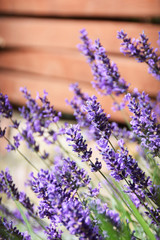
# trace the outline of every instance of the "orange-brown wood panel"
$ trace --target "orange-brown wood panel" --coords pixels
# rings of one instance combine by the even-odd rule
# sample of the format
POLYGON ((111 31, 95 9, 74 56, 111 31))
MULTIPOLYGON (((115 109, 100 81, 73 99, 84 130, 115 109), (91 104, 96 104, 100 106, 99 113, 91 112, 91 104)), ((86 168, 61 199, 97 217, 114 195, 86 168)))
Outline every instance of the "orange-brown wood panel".
POLYGON ((158 0, 99 0, 80 0, 76 1, 72 0, 31 0, 28 1, 24 0, 0 0, 0 11, 4 13, 28 14, 41 15, 48 15, 69 16, 67 15, 76 16, 88 16, 119 17, 141 17, 139 18, 158 16, 160 15, 160 1, 158 0))
MULTIPOLYGON (((64 79, 65 82, 69 80, 75 82, 85 82, 90 83, 93 79, 89 65, 85 62, 85 57, 78 52, 66 51, 61 51, 57 52, 56 50, 51 52, 47 51, 25 49, 27 50, 17 50, 7 51, 1 52, 0 57, 0 68, 9 69, 17 71, 21 71, 25 73, 33 73, 41 75, 48 76, 52 78, 59 78, 64 79)), ((135 59, 124 57, 112 55, 110 53, 110 59, 117 64, 122 77, 129 83, 131 84, 130 88, 131 92, 136 86, 140 91, 145 91, 151 95, 155 96, 160 88, 159 82, 155 79, 148 72, 147 65, 144 63, 137 63, 135 59)))
POLYGON ((3 42, 3 45, 9 47, 46 47, 51 48, 55 47, 60 48, 76 49, 77 44, 80 43, 79 36, 79 32, 82 28, 86 28, 88 32, 90 37, 94 40, 100 38, 102 43, 106 48, 106 50, 115 53, 119 52, 120 42, 116 37, 117 31, 123 29, 127 32, 129 36, 137 38, 142 31, 144 30, 147 35, 152 43, 154 47, 157 47, 157 41, 158 37, 159 25, 146 24, 138 23, 120 22, 104 21, 77 20, 51 19, 44 19, 22 18, 4 18, 6 17, 0 19, 0 34, 1 42, 3 42))
MULTIPOLYGON (((41 76, 37 76, 30 74, 19 73, 6 71, 0 71, 0 91, 4 94, 8 94, 9 98, 12 103, 21 105, 25 103, 24 99, 21 92, 19 91, 20 87, 26 87, 32 93, 35 98, 38 91, 41 96, 44 89, 49 93, 48 98, 54 106, 56 110, 61 111, 67 113, 72 113, 72 108, 65 103, 65 99, 72 99, 73 93, 69 91, 69 84, 73 82, 69 81, 64 81, 63 79, 59 79, 41 76)), ((102 106, 106 112, 111 114, 111 119, 122 122, 124 121, 124 119, 120 112, 116 112, 116 113, 111 110, 112 104, 112 100, 109 96, 105 97, 98 96, 98 100, 101 102, 102 106)), ((92 89, 88 83, 80 82, 80 86, 83 92, 87 92, 90 96, 97 93, 92 89)))

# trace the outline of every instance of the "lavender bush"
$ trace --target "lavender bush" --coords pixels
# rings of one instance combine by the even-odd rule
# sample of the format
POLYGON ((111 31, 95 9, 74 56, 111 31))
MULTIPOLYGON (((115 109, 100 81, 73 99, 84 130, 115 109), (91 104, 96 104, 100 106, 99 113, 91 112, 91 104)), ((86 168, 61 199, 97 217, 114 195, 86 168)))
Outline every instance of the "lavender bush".
MULTIPOLYGON (((16 151, 33 169, 26 183, 36 196, 32 199, 24 192, 18 190, 8 169, 0 171, 0 239, 48 239, 52 240, 59 239, 82 239, 96 240, 107 239, 132 240, 141 239, 156 240, 160 239, 160 171, 159 167, 160 149, 160 125, 159 121, 160 111, 160 98, 158 94, 157 101, 151 101, 150 97, 144 92, 141 93, 136 89, 131 93, 128 85, 120 75, 116 64, 111 62, 99 39, 93 44, 84 28, 80 37, 82 42, 79 46, 80 51, 84 54, 91 68, 94 77, 93 86, 103 96, 110 95, 113 100, 114 110, 123 111, 127 106, 131 114, 130 120, 126 122, 126 128, 120 128, 118 124, 110 121, 110 116, 105 113, 96 97, 82 92, 77 83, 70 85, 74 95, 72 100, 67 102, 73 108, 76 121, 74 124, 62 123, 61 118, 61 113, 56 111, 49 101, 45 91, 42 97, 38 96, 35 100, 26 88, 20 89, 26 100, 26 105, 19 109, 23 122, 15 119, 13 109, 7 95, 0 94, 0 116, 11 121, 9 128, 14 129, 16 133, 12 139, 8 139, 5 128, 0 127, 0 136, 8 142, 6 147, 8 151, 16 151), (37 155, 37 157, 45 166, 41 168, 34 163, 33 158, 26 156, 21 149, 22 142, 26 143, 28 148, 37 155), (11 208, 6 203, 6 198, 14 202, 16 209, 11 208), (131 142, 136 146, 136 153, 132 154, 129 148, 131 142), (123 101, 119 104, 115 99, 123 95, 123 101), (47 150, 49 145, 52 151, 47 150)), ((129 38, 125 32, 119 31, 118 36, 122 41, 121 51, 125 54, 147 64, 150 72, 156 79, 160 80, 160 59, 143 32, 138 40, 129 38)))

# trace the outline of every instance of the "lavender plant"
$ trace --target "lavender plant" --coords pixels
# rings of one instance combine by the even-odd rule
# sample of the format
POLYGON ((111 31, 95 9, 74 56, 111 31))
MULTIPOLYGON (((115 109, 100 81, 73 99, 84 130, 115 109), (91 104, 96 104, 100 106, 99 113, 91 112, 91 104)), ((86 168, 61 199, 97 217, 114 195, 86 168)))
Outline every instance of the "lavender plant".
MULTIPOLYGON (((90 96, 82 91, 77 83, 71 85, 71 89, 74 93, 73 99, 67 102, 73 109, 76 122, 73 124, 61 122, 61 113, 56 111, 49 101, 45 90, 43 98, 38 95, 35 100, 25 87, 21 89, 27 104, 19 109, 22 121, 15 119, 13 108, 7 95, 0 93, 0 112, 1 118, 9 119, 12 123, 8 128, 14 129, 16 133, 12 138, 8 138, 7 127, 0 127, 0 139, 4 138, 7 143, 6 149, 10 152, 17 152, 23 160, 27 161, 32 169, 26 184, 33 192, 35 196, 28 196, 25 192, 18 190, 9 169, 0 171, 0 190, 1 194, 0 203, 0 239, 48 239, 52 240, 59 239, 80 239, 97 240, 106 239, 132 240, 141 239, 156 240, 160 239, 160 172, 159 167, 160 147, 159 94, 154 104, 145 92, 141 93, 137 90, 130 92, 129 85, 121 76, 115 63, 112 63, 99 39, 93 44, 84 28, 80 37, 83 43, 79 45, 80 51, 85 55, 93 73, 94 80, 92 84, 100 94, 111 96, 117 109, 122 110, 126 105, 132 115, 128 121, 126 127, 122 128, 116 123, 110 121, 110 115, 104 112, 96 96, 90 96), (26 143, 29 150, 36 155, 26 156, 21 149, 22 142, 26 143), (132 141, 137 147, 137 154, 132 154, 128 146, 132 141), (121 104, 116 103, 114 96, 118 97, 120 95, 124 97, 121 104), (13 201, 16 210, 7 205, 8 201, 13 201), (37 159, 38 163, 33 162, 33 158, 37 159), (39 164, 41 160, 43 167, 39 164), (48 147, 52 148, 51 152, 48 147)), ((160 59, 154 49, 150 45, 144 33, 140 34, 140 40, 132 40, 122 31, 118 33, 118 38, 122 40, 122 52, 128 55, 148 64, 150 73, 159 80, 160 76, 160 59)))

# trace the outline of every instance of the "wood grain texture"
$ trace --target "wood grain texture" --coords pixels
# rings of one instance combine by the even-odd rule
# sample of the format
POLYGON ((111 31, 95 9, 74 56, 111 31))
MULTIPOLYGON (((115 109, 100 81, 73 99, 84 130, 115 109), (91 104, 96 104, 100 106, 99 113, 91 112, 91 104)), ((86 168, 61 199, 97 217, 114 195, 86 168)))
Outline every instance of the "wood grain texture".
POLYGON ((108 52, 119 53, 120 44, 120 40, 116 39, 117 31, 122 29, 127 32, 130 37, 138 38, 140 33, 144 30, 153 46, 157 48, 157 41, 158 37, 159 25, 155 25, 142 23, 116 22, 110 21, 98 21, 84 20, 80 20, 48 19, 21 18, 11 17, 13 18, 7 18, 5 17, 0 19, 0 34, 1 42, 3 42, 3 45, 7 47, 30 47, 34 48, 43 47, 47 47, 48 49, 55 48, 63 48, 72 49, 77 51, 76 45, 80 43, 79 36, 80 36, 79 32, 82 28, 86 28, 89 34, 89 37, 94 40, 100 38, 102 43, 108 52))
MULTIPOLYGON (((70 51, 69 52, 61 51, 57 52, 56 50, 51 52, 43 50, 35 50, 27 49, 25 50, 17 50, 7 51, 1 52, 0 57, 0 68, 2 69, 20 71, 24 73, 38 74, 40 76, 63 79, 64 81, 81 82, 85 82, 89 84, 93 79, 90 68, 84 57, 78 51, 78 53, 70 51)), ((135 59, 109 54, 110 59, 116 63, 122 76, 127 82, 131 84, 130 88, 131 92, 136 86, 141 91, 145 91, 154 97, 156 95, 159 89, 159 82, 153 78, 151 74, 148 74, 148 69, 146 63, 137 63, 135 59)))
POLYGON ((80 0, 76 1, 70 0, 29 0, 30 1, 22 0, 0 0, 0 12, 6 13, 42 15, 46 16, 51 15, 66 16, 89 16, 118 17, 141 17, 139 18, 160 16, 160 0, 80 0))
MULTIPOLYGON (((0 79, 4 81, 0 81, 0 91, 4 94, 8 94, 10 101, 15 104, 21 105, 25 103, 25 101, 19 89, 25 86, 32 94, 34 98, 38 91, 40 95, 43 95, 44 88, 48 93, 48 98, 54 106, 56 110, 61 111, 65 113, 73 113, 72 108, 65 103, 66 99, 70 100, 73 96, 73 93, 69 91, 69 84, 72 83, 70 80, 66 81, 63 79, 59 79, 48 77, 41 76, 37 76, 30 74, 26 75, 28 74, 14 72, 4 71, 0 71, 0 79)), ((111 110, 112 104, 112 100, 109 96, 105 97, 98 96, 98 101, 100 101, 102 106, 107 114, 111 114, 111 119, 116 121, 123 122, 124 119, 120 112, 116 112, 116 113, 111 110)), ((80 82, 79 86, 80 86, 83 92, 87 92, 90 96, 97 94, 94 89, 92 89, 88 83, 80 82)))

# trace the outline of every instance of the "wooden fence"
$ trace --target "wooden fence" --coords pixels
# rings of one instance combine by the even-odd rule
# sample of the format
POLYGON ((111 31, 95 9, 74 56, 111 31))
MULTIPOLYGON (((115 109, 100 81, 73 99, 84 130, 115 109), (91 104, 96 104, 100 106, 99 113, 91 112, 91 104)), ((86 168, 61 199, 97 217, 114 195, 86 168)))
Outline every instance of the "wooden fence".
MULTIPOLYGON (((93 40, 100 38, 101 42, 106 49, 110 59, 117 63, 121 74, 127 82, 131 83, 131 89, 137 86, 140 91, 145 90, 154 98, 160 88, 159 82, 150 75, 145 64, 138 63, 133 59, 125 57, 119 52, 120 42, 116 37, 117 31, 122 29, 127 32, 130 37, 138 38, 140 33, 144 30, 153 46, 157 48, 158 31, 160 31, 159 19, 160 13, 160 0, 77 0, 79 1, 67 0, 0 0, 0 44, 1 48, 0 55, 0 90, 9 95, 10 99, 14 104, 21 105, 24 101, 18 88, 25 86, 32 92, 34 97, 38 91, 41 95, 44 88, 49 94, 49 98, 54 105, 56 109, 68 113, 72 112, 71 108, 65 104, 65 98, 71 99, 72 94, 68 88, 70 83, 78 82, 83 91, 87 92, 91 95, 95 93, 90 84, 93 78, 89 67, 85 59, 77 49, 77 44, 80 43, 79 36, 79 32, 82 28, 86 28, 90 36, 93 40)), ((107 113, 111 113, 113 119, 122 121, 122 116, 118 113, 113 113, 110 109, 113 101, 108 97, 99 97, 103 107, 107 113)))

